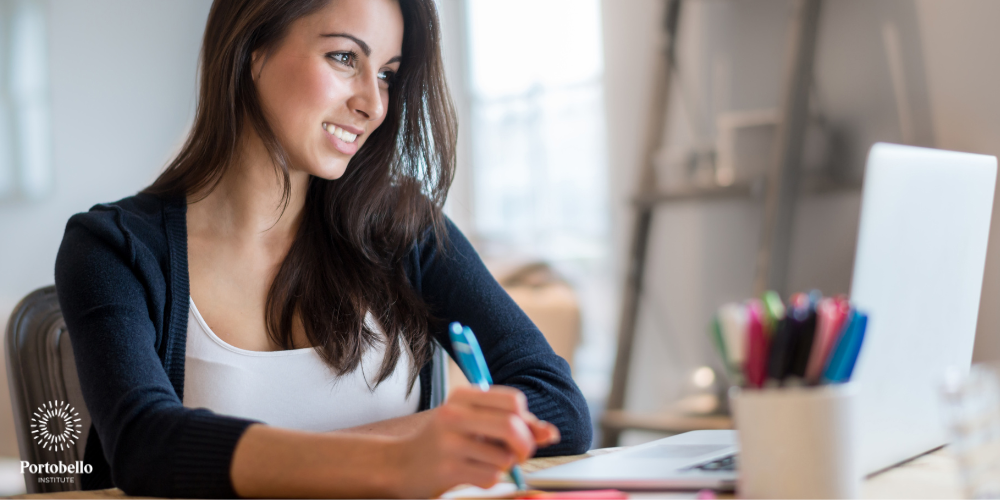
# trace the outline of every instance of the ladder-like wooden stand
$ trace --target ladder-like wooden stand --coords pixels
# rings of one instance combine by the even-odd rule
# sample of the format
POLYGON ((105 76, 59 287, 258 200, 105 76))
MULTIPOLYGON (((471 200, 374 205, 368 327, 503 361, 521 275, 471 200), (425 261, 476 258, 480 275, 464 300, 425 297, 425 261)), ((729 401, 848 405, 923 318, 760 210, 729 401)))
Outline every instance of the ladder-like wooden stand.
MULTIPOLYGON (((694 187, 663 192, 657 188, 655 158, 665 134, 668 102, 675 66, 675 45, 682 0, 667 0, 664 45, 655 65, 655 95, 650 110, 645 162, 638 178, 638 187, 633 202, 635 213, 622 305, 616 358, 610 393, 602 420, 602 447, 617 446, 621 432, 627 428, 674 433, 700 429, 730 428, 732 424, 727 415, 687 415, 680 413, 653 415, 636 414, 624 410, 625 396, 645 271, 650 232, 655 208, 669 202, 750 196, 754 190, 749 182, 722 187, 694 187)), ((755 265, 754 293, 759 294, 771 288, 784 295, 792 222, 797 196, 804 186, 800 175, 805 132, 808 119, 808 108, 821 0, 797 0, 789 36, 781 106, 774 148, 774 160, 764 179, 762 232, 755 265)), ((808 186, 811 190, 821 191, 840 188, 839 184, 827 179, 820 179, 808 186)))

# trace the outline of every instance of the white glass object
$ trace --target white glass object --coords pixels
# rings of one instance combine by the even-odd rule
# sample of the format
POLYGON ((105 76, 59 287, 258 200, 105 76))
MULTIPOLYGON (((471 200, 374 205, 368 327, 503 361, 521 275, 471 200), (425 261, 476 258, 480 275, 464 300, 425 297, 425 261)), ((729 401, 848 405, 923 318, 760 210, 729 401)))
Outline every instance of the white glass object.
POLYGON ((944 390, 944 396, 951 429, 952 443, 949 448, 958 461, 962 485, 967 498, 1000 498, 1000 372, 996 365, 978 364, 973 366, 967 376, 956 373, 948 375, 944 390))
POLYGON ((863 475, 858 455, 858 438, 855 408, 858 390, 850 383, 809 387, 770 389, 731 389, 730 396, 740 441, 738 492, 740 498, 860 498, 863 475))

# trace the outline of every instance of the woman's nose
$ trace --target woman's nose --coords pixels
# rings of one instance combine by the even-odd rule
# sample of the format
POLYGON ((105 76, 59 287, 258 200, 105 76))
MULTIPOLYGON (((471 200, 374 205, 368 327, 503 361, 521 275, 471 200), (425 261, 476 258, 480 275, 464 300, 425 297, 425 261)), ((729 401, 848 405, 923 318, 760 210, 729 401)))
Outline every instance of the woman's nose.
POLYGON ((378 119, 382 117, 385 111, 382 101, 377 74, 373 73, 369 73, 356 79, 355 89, 354 95, 348 105, 357 113, 361 115, 369 121, 378 119))

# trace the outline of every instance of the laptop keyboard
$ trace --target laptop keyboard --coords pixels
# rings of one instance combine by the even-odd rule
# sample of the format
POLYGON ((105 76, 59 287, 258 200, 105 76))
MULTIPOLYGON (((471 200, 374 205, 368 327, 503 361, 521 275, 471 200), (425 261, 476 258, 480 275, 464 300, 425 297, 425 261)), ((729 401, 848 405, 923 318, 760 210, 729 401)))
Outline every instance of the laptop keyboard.
POLYGON ((720 471, 736 471, 737 454, 733 454, 712 461, 693 466, 692 469, 696 469, 713 472, 720 471))

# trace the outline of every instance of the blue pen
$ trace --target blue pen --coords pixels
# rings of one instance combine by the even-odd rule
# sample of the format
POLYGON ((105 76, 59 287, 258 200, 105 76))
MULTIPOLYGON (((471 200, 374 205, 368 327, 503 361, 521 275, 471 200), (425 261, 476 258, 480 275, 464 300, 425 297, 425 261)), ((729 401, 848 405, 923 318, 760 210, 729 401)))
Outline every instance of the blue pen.
POLYGON ((864 338, 868 319, 867 315, 859 311, 853 310, 849 322, 838 342, 823 376, 828 383, 842 383, 849 380, 853 372, 864 338))
MULTIPOLYGON (((468 326, 463 327, 459 322, 452 322, 449 327, 450 340, 457 359, 457 363, 470 382, 486 392, 493 381, 476 337, 468 326)), ((524 480, 522 472, 518 465, 514 465, 510 471, 511 476, 519 490, 527 490, 528 488, 524 480)))

